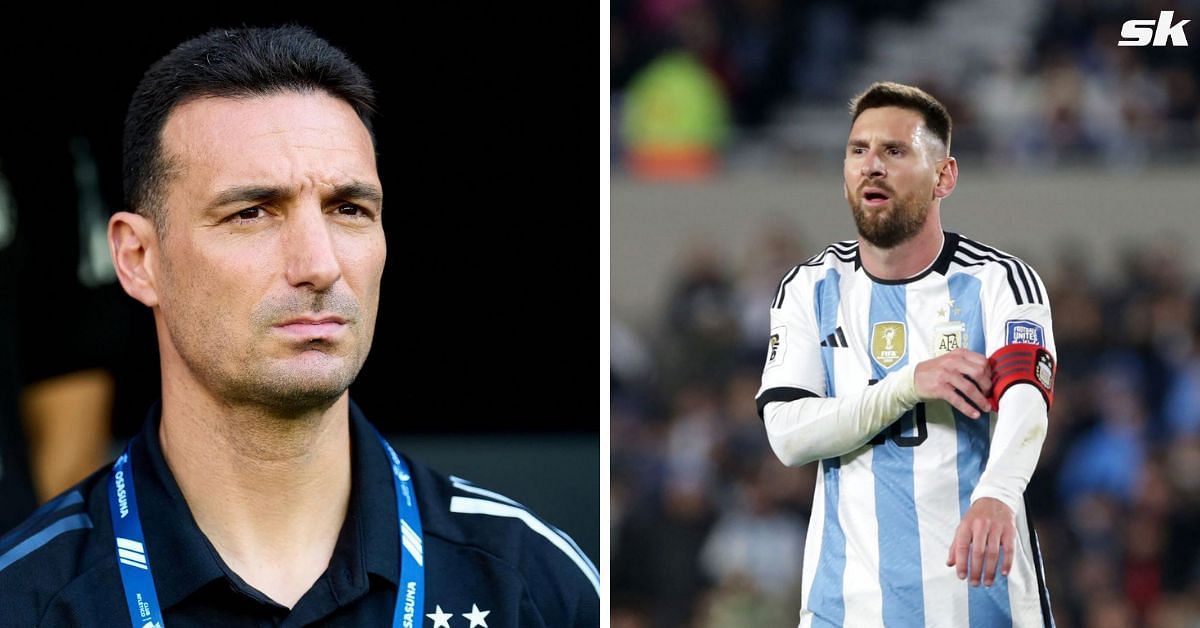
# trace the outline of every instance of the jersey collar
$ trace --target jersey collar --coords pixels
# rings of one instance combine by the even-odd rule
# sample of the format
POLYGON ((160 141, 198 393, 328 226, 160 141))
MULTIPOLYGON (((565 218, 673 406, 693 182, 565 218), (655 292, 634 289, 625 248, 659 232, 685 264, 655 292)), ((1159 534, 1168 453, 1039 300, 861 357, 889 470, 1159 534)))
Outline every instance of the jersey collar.
POLYGON ((875 277, 865 269, 861 262, 861 247, 855 247, 854 270, 861 270, 873 282, 886 285, 900 285, 919 281, 931 273, 936 272, 944 276, 948 271, 960 238, 959 234, 943 231, 944 240, 939 254, 928 268, 909 278, 889 280, 875 277))

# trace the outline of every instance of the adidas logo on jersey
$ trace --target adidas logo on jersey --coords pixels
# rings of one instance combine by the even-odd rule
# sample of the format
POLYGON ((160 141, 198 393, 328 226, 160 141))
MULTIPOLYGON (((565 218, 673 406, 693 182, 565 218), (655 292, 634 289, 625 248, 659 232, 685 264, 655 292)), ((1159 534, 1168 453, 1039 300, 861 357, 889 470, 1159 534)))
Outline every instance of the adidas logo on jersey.
POLYGON ((829 334, 825 339, 821 341, 820 346, 825 347, 841 347, 845 348, 849 346, 842 329, 839 325, 833 333, 829 334))

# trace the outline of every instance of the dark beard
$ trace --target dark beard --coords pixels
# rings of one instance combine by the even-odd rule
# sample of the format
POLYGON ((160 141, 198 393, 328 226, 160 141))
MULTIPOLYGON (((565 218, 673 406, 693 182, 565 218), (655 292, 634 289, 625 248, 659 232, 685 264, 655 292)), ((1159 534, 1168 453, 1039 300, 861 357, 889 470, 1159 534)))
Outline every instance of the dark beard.
POLYGON ((893 195, 892 200, 893 205, 889 213, 880 220, 870 214, 863 208, 860 197, 859 202, 850 201, 852 211, 858 232, 867 242, 879 248, 889 249, 903 243, 916 235, 921 229, 925 221, 930 203, 917 198, 902 200, 893 195))

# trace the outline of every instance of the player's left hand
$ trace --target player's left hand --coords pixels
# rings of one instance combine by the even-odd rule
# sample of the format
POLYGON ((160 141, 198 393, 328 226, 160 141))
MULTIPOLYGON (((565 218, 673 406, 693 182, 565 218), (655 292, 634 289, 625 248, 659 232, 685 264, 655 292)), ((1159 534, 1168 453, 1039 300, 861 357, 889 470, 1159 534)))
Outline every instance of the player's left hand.
POLYGON ((1001 574, 1007 578, 1012 566, 1016 534, 1015 515, 1010 508, 997 499, 985 497, 973 502, 958 527, 948 555, 947 566, 955 566, 957 575, 960 580, 968 577, 968 564, 970 568, 970 584, 978 587, 982 575, 984 586, 991 586, 994 582, 1000 554, 1003 548, 1003 562, 1001 574))

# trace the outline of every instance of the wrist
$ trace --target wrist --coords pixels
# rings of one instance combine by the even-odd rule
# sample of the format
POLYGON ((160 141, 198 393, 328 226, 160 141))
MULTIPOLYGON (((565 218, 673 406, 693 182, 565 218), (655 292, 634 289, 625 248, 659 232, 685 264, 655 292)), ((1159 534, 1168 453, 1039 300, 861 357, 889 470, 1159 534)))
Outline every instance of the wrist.
POLYGON ((992 499, 1002 504, 1008 508, 1014 516, 1018 512, 1018 508, 1022 500, 1022 495, 1019 493, 1014 494, 1010 491, 1005 491, 997 487, 988 486, 980 484, 971 495, 970 502, 972 506, 977 502, 983 499, 992 499))

